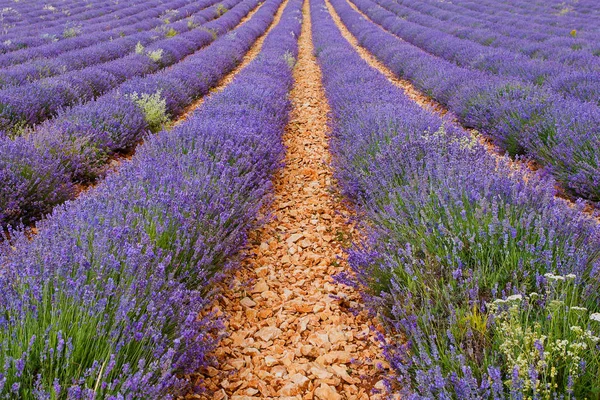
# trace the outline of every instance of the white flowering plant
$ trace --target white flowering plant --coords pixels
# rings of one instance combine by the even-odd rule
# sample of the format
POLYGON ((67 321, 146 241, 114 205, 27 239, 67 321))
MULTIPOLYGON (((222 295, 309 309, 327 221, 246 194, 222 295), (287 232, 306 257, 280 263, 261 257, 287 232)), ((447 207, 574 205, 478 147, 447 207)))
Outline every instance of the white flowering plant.
POLYGON ((493 347, 500 356, 504 376, 508 378, 503 382, 510 392, 526 398, 541 399, 553 399, 558 394, 571 398, 598 398, 600 394, 600 387, 598 382, 600 353, 599 349, 600 313, 595 313, 582 306, 582 295, 573 275, 563 275, 545 274, 545 292, 510 296, 505 299, 498 299, 489 304, 489 315, 493 320, 492 339, 493 347))

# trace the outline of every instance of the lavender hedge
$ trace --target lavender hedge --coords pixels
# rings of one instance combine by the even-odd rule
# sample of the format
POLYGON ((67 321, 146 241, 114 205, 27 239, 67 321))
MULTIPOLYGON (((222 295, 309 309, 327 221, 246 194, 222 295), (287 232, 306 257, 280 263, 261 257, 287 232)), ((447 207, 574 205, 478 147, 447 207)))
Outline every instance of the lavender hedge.
POLYGON ((496 158, 463 130, 416 105, 381 74, 367 65, 341 35, 321 0, 311 1, 314 43, 323 75, 323 83, 332 111, 332 147, 336 175, 345 193, 355 200, 368 240, 354 245, 349 258, 354 274, 338 278, 361 289, 370 308, 382 317, 386 330, 385 355, 396 374, 388 383, 406 399, 431 399, 597 398, 597 375, 600 371, 600 307, 598 300, 600 261, 600 229, 595 221, 555 197, 553 181, 510 166, 507 158, 496 158))
MULTIPOLYGON (((247 2, 243 2, 240 7, 234 7, 235 11, 222 16, 217 7, 207 13, 220 18, 198 26, 194 26, 186 32, 154 42, 146 47, 109 62, 37 81, 24 85, 0 90, 0 128, 20 135, 25 129, 55 116, 66 107, 87 102, 128 80, 156 72, 179 61, 210 43, 218 36, 231 29, 239 22, 241 10, 248 12, 247 2)), ((235 6, 239 0, 225 0, 224 6, 235 6)))
POLYGON ((186 4, 189 1, 183 0, 177 0, 164 3, 145 2, 144 10, 138 13, 122 18, 114 15, 114 19, 120 23, 115 27, 99 26, 96 30, 70 38, 62 40, 52 37, 43 45, 23 48, 18 51, 0 54, 0 66, 5 67, 26 62, 39 58, 51 58, 68 51, 72 51, 95 45, 101 42, 113 40, 118 37, 122 37, 134 34, 138 29, 148 26, 152 23, 151 19, 170 9, 180 9, 180 7, 187 8, 186 4))
MULTIPOLYGON (((228 9, 240 1, 223 4, 219 9, 215 4, 216 0, 205 0, 180 9, 178 7, 186 4, 182 1, 166 3, 159 7, 147 10, 144 14, 144 19, 139 23, 126 26, 129 36, 122 29, 118 38, 106 41, 97 40, 99 35, 87 39, 94 44, 81 49, 60 53, 61 46, 49 46, 53 56, 48 58, 30 60, 25 64, 21 64, 0 70, 0 88, 23 85, 41 79, 64 74, 70 71, 77 70, 107 62, 124 56, 135 51, 136 47, 149 45, 156 41, 188 31, 201 23, 205 23, 219 16, 222 8, 228 9), (180 22, 183 17, 187 20, 180 22)), ((110 37, 103 32, 102 36, 110 37)), ((39 55, 40 51, 33 53, 39 55)))
POLYGON ((515 80, 491 75, 482 72, 459 67, 452 63, 434 56, 400 39, 365 19, 344 0, 331 0, 347 28, 358 38, 359 42, 398 76, 409 80, 420 90, 448 107, 450 111, 454 112, 464 125, 475 128, 491 136, 500 147, 508 151, 510 155, 526 154, 536 160, 558 179, 567 192, 594 201, 600 200, 600 187, 597 180, 600 175, 600 158, 596 149, 600 146, 600 130, 597 124, 600 114, 597 106, 564 99, 541 88, 515 80))
POLYGON ((224 91, 211 97, 184 123, 169 132, 164 131, 148 139, 130 161, 98 187, 58 209, 41 224, 40 234, 31 241, 18 232, 7 255, 1 257, 0 291, 2 314, 0 325, 2 375, 0 389, 3 396, 25 398, 142 398, 146 399, 173 398, 187 388, 181 374, 192 372, 206 363, 207 352, 216 344, 211 333, 220 322, 211 315, 198 319, 211 297, 211 285, 246 240, 246 236, 270 190, 270 176, 280 166, 283 155, 281 137, 289 111, 288 93, 293 83, 288 59, 296 55, 301 22, 301 0, 291 0, 282 15, 280 22, 268 36, 257 59, 246 67, 224 91))
MULTIPOLYGON (((0 147, 0 158, 7 164, 24 164, 19 168, 34 172, 15 175, 13 179, 20 183, 12 189, 0 188, 0 206, 11 204, 11 213, 0 217, 0 225, 4 226, 37 219, 43 215, 39 212, 32 212, 28 210, 48 210, 50 206, 31 208, 29 202, 57 204, 47 199, 55 198, 53 193, 38 192, 34 188, 41 177, 35 171, 44 171, 60 181, 87 182, 98 177, 103 170, 111 155, 117 152, 133 148, 150 128, 160 130, 167 117, 173 117, 182 113, 184 108, 216 86, 221 78, 238 64, 254 42, 268 27, 281 0, 272 0, 263 4, 252 19, 216 41, 201 51, 189 56, 182 62, 160 73, 129 81, 119 89, 85 105, 72 108, 56 118, 41 125, 25 140, 32 154, 43 152, 52 155, 44 165, 33 164, 46 159, 39 156, 26 159, 13 152, 10 146, 0 147), (22 193, 33 193, 29 197, 22 193)), ((259 0, 246 0, 219 19, 222 26, 219 31, 226 31, 233 27, 257 4, 259 0)), ((207 40, 213 41, 213 35, 205 32, 207 40)))
POLYGON ((480 70, 495 75, 513 77, 522 81, 547 88, 567 97, 585 102, 594 102, 600 105, 600 92, 596 83, 600 80, 600 65, 595 57, 596 64, 587 64, 582 68, 573 69, 551 59, 547 60, 532 59, 524 55, 507 50, 485 46, 468 40, 455 37, 439 30, 408 21, 403 18, 399 18, 385 7, 395 8, 395 2, 388 0, 380 0, 376 3, 369 0, 361 0, 356 2, 358 7, 377 23, 381 24, 385 29, 404 40, 419 47, 433 55, 437 56, 463 67, 480 70), (573 75, 578 76, 574 81, 573 75), (383 7, 377 6, 379 2, 383 7))
POLYGON ((526 29, 521 29, 515 26, 515 18, 523 19, 523 15, 516 14, 502 15, 498 21, 486 21, 485 17, 490 17, 493 7, 483 13, 476 13, 458 4, 427 1, 417 3, 409 0, 392 3, 387 2, 379 4, 410 21, 440 29, 457 37, 467 39, 494 48, 502 48, 516 51, 536 59, 552 59, 571 66, 584 67, 588 65, 598 65, 600 60, 595 53, 600 49, 599 44, 580 38, 590 31, 585 27, 578 26, 574 31, 570 21, 561 21, 561 26, 571 26, 571 29, 563 29, 555 36, 551 34, 552 27, 535 25, 531 23, 531 14, 527 15, 528 23, 526 29))
POLYGON ((542 40, 549 38, 562 39, 570 35, 572 30, 576 28, 578 36, 587 39, 597 39, 598 29, 594 17, 598 17, 598 11, 593 11, 594 1, 580 1, 576 4, 556 3, 548 3, 544 5, 537 4, 532 6, 532 2, 511 0, 510 2, 487 1, 475 2, 462 0, 453 3, 459 6, 462 12, 470 12, 482 22, 489 21, 498 25, 507 24, 526 37, 533 37, 542 40))
MULTIPOLYGON (((121 4, 116 4, 112 1, 102 1, 96 4, 96 8, 78 3, 74 4, 78 7, 65 10, 67 14, 61 13, 62 17, 55 20, 49 25, 46 20, 39 23, 31 23, 30 19, 26 17, 27 24, 23 26, 10 31, 3 35, 0 47, 0 52, 4 53, 47 44, 59 40, 70 41, 75 37, 100 30, 113 28, 120 25, 120 20, 147 11, 147 6, 145 0, 132 0, 125 5, 121 4)), ((41 3, 34 3, 39 8, 41 3)), ((5 31, 10 27, 4 26, 5 31)), ((49 8, 54 7, 48 3, 49 8)))
POLYGON ((144 11, 143 1, 131 1, 124 7, 109 1, 100 1, 93 7, 76 3, 66 4, 62 10, 49 4, 43 5, 35 2, 34 7, 44 10, 46 15, 39 15, 39 19, 30 13, 22 15, 23 23, 18 26, 8 20, 15 15, 16 9, 12 6, 2 8, 2 16, 8 17, 0 22, 3 34, 0 46, 0 53, 10 52, 28 47, 33 47, 46 44, 54 41, 64 39, 68 40, 72 38, 72 34, 63 36, 65 32, 83 33, 84 23, 86 32, 94 31, 104 26, 116 25, 119 18, 124 18, 144 11))

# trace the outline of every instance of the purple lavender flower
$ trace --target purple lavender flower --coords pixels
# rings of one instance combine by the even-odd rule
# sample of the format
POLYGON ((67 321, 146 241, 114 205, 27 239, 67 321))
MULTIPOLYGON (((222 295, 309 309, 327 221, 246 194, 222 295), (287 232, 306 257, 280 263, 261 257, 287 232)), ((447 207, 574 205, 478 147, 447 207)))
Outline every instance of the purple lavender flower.
MULTIPOLYGON (((287 96, 292 84, 291 72, 284 55, 296 55, 302 2, 294 0, 284 10, 280 22, 264 41, 261 56, 243 70, 225 90, 211 98, 184 123, 169 132, 164 131, 147 139, 130 162, 125 162, 118 174, 111 174, 102 184, 54 211, 52 215, 40 223, 40 233, 32 241, 23 233, 15 232, 0 259, 7 268, 0 278, 0 298, 7 320, 0 327, 0 337, 10 345, 0 347, 0 356, 6 362, 16 358, 16 351, 34 341, 24 365, 25 370, 35 367, 41 376, 40 383, 27 374, 17 377, 9 362, 2 372, 16 396, 35 391, 40 397, 61 395, 71 398, 163 398, 185 392, 187 384, 181 377, 208 363, 207 355, 214 346, 221 324, 211 315, 198 319, 210 301, 211 285, 222 276, 221 271, 234 265, 232 258, 246 242, 247 235, 271 189, 270 178, 281 163, 284 150, 281 140, 290 106, 287 96), (32 320, 39 324, 35 339, 10 333, 22 330, 32 320)), ((255 38, 268 27, 281 1, 267 1, 244 27, 244 44, 231 41, 231 47, 247 49, 255 38)))

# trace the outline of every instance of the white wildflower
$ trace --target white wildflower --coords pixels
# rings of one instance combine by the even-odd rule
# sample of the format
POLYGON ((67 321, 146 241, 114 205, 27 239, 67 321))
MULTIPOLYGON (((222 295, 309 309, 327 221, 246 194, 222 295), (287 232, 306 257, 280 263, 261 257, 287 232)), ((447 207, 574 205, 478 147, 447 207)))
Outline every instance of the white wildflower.
POLYGON ((565 304, 564 303, 562 300, 551 300, 549 304, 549 307, 553 308, 557 308, 565 304))
POLYGON ((581 335, 583 333, 583 329, 579 326, 571 326, 570 329, 573 332, 578 335, 581 335))
POLYGON ((587 311, 587 308, 586 307, 572 306, 570 309, 574 311, 583 311, 583 312, 587 311))
POLYGON ((543 275, 550 281, 564 281, 565 279, 566 278, 560 275, 556 275, 551 273, 547 273, 543 275))

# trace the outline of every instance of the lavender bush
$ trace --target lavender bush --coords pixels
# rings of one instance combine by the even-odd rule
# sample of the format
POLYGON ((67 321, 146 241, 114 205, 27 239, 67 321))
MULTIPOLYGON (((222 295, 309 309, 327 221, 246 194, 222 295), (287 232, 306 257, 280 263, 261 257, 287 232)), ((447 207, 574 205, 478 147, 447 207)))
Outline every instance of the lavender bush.
MULTIPOLYGON (((58 41, 77 42, 79 38, 89 33, 104 29, 110 29, 119 26, 121 19, 128 21, 128 17, 138 17, 148 10, 148 3, 144 0, 134 0, 123 6, 110 1, 101 1, 96 3, 96 7, 90 7, 80 2, 72 2, 71 8, 67 3, 63 13, 51 6, 43 9, 59 17, 50 21, 45 14, 37 23, 31 15, 23 15, 24 25, 12 30, 3 35, 3 41, 0 48, 0 52, 6 53, 48 44, 58 41), (68 28, 78 27, 80 35, 74 38, 64 37, 63 34, 68 28)), ((39 3, 28 3, 39 10, 41 8, 39 3)), ((16 5, 13 1, 11 6, 16 5)))
MULTIPOLYGON (((361 43, 398 76, 412 81, 416 87, 448 107, 466 126, 476 128, 492 137, 499 146, 512 154, 526 154, 537 160, 556 177, 568 193, 594 201, 600 200, 600 192, 595 180, 599 172, 595 157, 592 153, 597 147, 600 135, 595 122, 600 114, 598 106, 563 98, 554 93, 527 83, 461 67, 426 52, 404 41, 366 20, 345 1, 332 0, 332 4, 345 24, 361 43), (555 133, 551 140, 547 140, 549 125, 555 133)), ((358 5, 366 0, 354 0, 358 5)))
MULTIPOLYGON (((214 43, 161 73, 130 80, 116 90, 91 102, 63 111, 54 119, 39 125, 34 131, 29 133, 23 146, 29 146, 33 153, 39 148, 47 150, 54 159, 37 168, 45 170, 50 174, 63 176, 65 170, 73 182, 90 182, 101 174, 110 155, 120 151, 132 149, 150 128, 158 128, 144 111, 131 96, 153 96, 160 104, 164 99, 166 116, 178 116, 193 100, 206 94, 223 76, 237 65, 259 35, 266 31, 280 1, 272 0, 262 5, 252 20, 235 29, 235 36, 218 38, 215 42, 212 34, 203 31, 202 40, 214 43), (160 100, 155 96, 160 92, 160 100)), ((215 22, 218 32, 226 32, 233 27, 257 4, 258 0, 248 0, 230 10, 215 22)), ((7 190, 6 199, 24 209, 28 209, 28 199, 17 192, 7 190)), ((33 190, 36 181, 29 176, 19 176, 19 186, 25 190, 33 190)), ((41 217, 41 213, 33 212, 29 215, 20 214, 22 218, 32 221, 41 217)), ((14 224, 15 220, 0 219, 0 225, 14 224)), ((4 150, 8 151, 12 148, 8 146, 4 150)), ((0 140, 11 140, 5 137, 0 140)), ((7 159, 13 156, 6 154, 7 159)))
POLYGON ((594 221, 555 197, 554 182, 546 176, 531 176, 525 171, 510 166, 506 158, 496 158, 466 132, 420 108, 361 59, 341 35, 320 0, 311 3, 314 40, 333 117, 332 147, 337 177, 345 193, 354 198, 369 238, 350 251, 350 263, 356 275, 339 278, 361 289, 370 308, 381 316, 388 334, 384 352, 396 374, 388 384, 407 398, 466 399, 541 398, 550 391, 552 398, 598 398, 594 382, 599 367, 598 326, 593 322, 598 308, 598 273, 600 266, 600 230, 594 221), (527 299, 517 314, 505 306, 518 299, 527 299), (570 286, 561 289, 552 286, 558 279, 568 280, 570 286), (515 342, 523 343, 523 351, 515 353, 515 342), (556 322, 548 322, 548 316, 560 316, 556 322))
MULTIPOLYGON (((560 23, 553 26, 538 24, 532 21, 539 14, 548 13, 548 9, 529 11, 527 15, 527 24, 523 29, 523 15, 517 11, 495 16, 490 15, 499 9, 493 4, 482 12, 477 12, 468 8, 467 2, 443 3, 431 1, 416 2, 410 1, 389 2, 385 0, 377 3, 409 21, 448 33, 456 37, 476 42, 487 47, 505 49, 523 54, 535 59, 556 61, 568 66, 577 68, 596 67, 600 61, 594 54, 596 47, 592 40, 588 40, 588 34, 592 35, 591 26, 563 18, 560 23), (573 29, 561 28, 571 24, 577 24, 576 35, 572 35, 573 29)), ((585 22, 593 21, 593 18, 586 18, 585 22)))
MULTIPOLYGON (((178 62, 212 42, 215 38, 202 28, 213 29, 220 35, 236 26, 241 18, 240 14, 251 9, 248 4, 257 4, 247 1, 240 4, 229 17, 218 12, 218 6, 207 10, 203 13, 218 18, 174 37, 166 37, 161 34, 162 39, 154 41, 145 48, 145 52, 139 54, 135 52, 130 53, 126 52, 120 58, 98 65, 92 65, 82 70, 77 70, 15 87, 9 87, 0 91, 0 127, 17 135, 22 133, 24 127, 33 126, 57 115, 63 108, 90 101, 96 96, 128 80, 153 73, 178 62), (112 79, 105 80, 105 74, 112 75, 112 79)), ((238 0, 229 0, 225 2, 229 6, 235 5, 238 0)))
POLYGON ((244 69, 224 91, 212 97, 184 123, 169 132, 165 131, 149 138, 139 149, 133 159, 99 186, 72 202, 58 208, 41 225, 40 233, 32 240, 13 232, 12 246, 0 260, 5 267, 0 277, 2 316, 0 323, 2 377, 0 391, 6 397, 33 398, 173 398, 187 388, 181 376, 206 363, 207 352, 214 346, 213 332, 220 322, 211 315, 198 318, 211 296, 211 285, 246 240, 246 236, 269 192, 271 174, 280 166, 283 154, 281 138, 289 110, 288 94, 292 84, 289 55, 296 55, 301 22, 301 0, 291 0, 283 13, 280 22, 268 36, 257 59, 244 69))
POLYGON ((5 138, 4 133, 0 132, 0 182, 2 182, 2 189, 0 193, 0 220, 3 224, 30 223, 32 215, 42 215, 50 211, 55 206, 71 198, 74 194, 74 186, 59 159, 53 157, 49 151, 34 149, 22 138, 13 141, 5 138))
MULTIPOLYGON (((138 4, 133 4, 138 8, 138 12, 134 14, 118 18, 112 17, 119 21, 119 24, 106 29, 106 22, 103 26, 93 25, 97 29, 92 29, 87 33, 72 39, 66 40, 61 40, 50 33, 45 33, 40 36, 38 31, 38 37, 46 39, 44 44, 33 46, 27 46, 17 51, 11 51, 0 55, 0 66, 5 67, 39 59, 47 58, 50 59, 61 55, 66 52, 78 50, 108 41, 117 37, 126 37, 137 32, 137 29, 144 28, 151 29, 153 22, 151 19, 162 13, 169 8, 181 9, 177 5, 185 7, 185 3, 171 2, 161 4, 145 1, 143 5, 143 11, 140 12, 142 6, 138 4)), ((10 39, 4 43, 13 42, 10 39)))
MULTIPOLYGON (((48 50, 52 50, 52 57, 41 57, 42 52, 38 48, 34 54, 38 57, 23 64, 15 65, 0 71, 0 87, 17 86, 32 82, 41 79, 63 74, 69 71, 82 69, 89 66, 101 64, 124 56, 132 52, 137 44, 146 46, 156 41, 167 37, 167 33, 173 31, 177 32, 188 31, 187 23, 183 24, 178 21, 183 18, 193 18, 198 21, 204 23, 218 16, 218 6, 208 8, 217 2, 213 0, 199 2, 177 9, 184 2, 162 4, 161 6, 144 13, 145 19, 137 23, 126 26, 129 36, 123 30, 116 39, 105 41, 100 40, 105 35, 93 35, 91 39, 95 39, 92 45, 79 49, 60 53, 61 49, 58 44, 49 46, 48 50), (166 26, 161 17, 163 12, 175 6, 176 16, 170 19, 166 26)), ((127 20, 122 22, 127 25, 127 20)))

